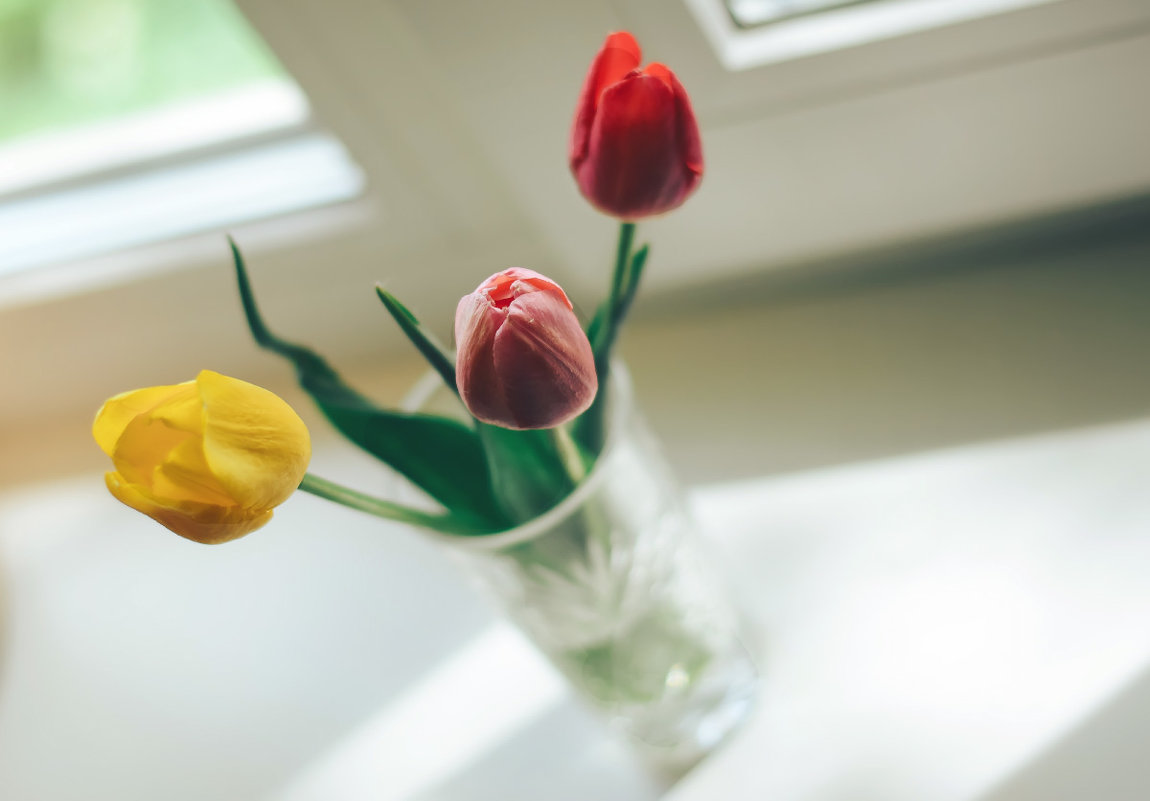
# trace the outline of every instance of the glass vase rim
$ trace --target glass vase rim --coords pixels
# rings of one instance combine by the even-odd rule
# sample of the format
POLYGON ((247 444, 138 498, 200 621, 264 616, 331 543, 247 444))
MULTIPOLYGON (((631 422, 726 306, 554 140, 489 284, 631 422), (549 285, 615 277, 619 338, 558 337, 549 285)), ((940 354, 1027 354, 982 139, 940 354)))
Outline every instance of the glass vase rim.
MULTIPOLYGON (((629 371, 621 361, 612 359, 609 377, 610 392, 606 417, 608 422, 604 444, 589 473, 574 489, 554 506, 533 518, 510 528, 488 534, 458 535, 427 531, 431 536, 454 547, 479 552, 497 552, 506 548, 539 538, 579 508, 585 500, 603 484, 616 450, 620 435, 634 414, 633 389, 629 371)), ((445 389, 441 376, 432 370, 418 380, 403 402, 402 407, 407 412, 418 412, 437 391, 445 389)))

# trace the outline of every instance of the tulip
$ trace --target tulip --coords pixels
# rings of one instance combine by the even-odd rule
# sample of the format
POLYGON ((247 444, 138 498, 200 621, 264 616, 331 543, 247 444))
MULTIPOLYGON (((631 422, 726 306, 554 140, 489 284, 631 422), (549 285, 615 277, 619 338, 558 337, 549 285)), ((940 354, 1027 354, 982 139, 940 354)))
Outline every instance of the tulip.
POLYGON ((539 273, 524 268, 511 268, 487 278, 474 292, 463 297, 456 308, 455 333, 457 347, 456 380, 460 396, 471 414, 481 421, 512 429, 551 428, 568 421, 585 411, 594 399, 598 386, 591 347, 566 295, 557 284, 539 273))
POLYGON ((283 400, 263 388, 204 369, 194 381, 127 392, 109 399, 97 414, 92 432, 101 449, 112 458, 115 470, 106 474, 107 489, 121 502, 149 516, 181 536, 202 543, 219 543, 238 538, 268 523, 276 507, 292 494, 303 478, 310 456, 310 439, 304 423, 283 400))
POLYGON ((698 186, 703 173, 703 158, 697 123, 687 93, 672 71, 662 64, 653 63, 640 70, 641 56, 639 45, 628 32, 611 33, 590 67, 579 99, 571 137, 569 155, 570 166, 582 194, 599 210, 628 222, 666 212, 679 207, 698 186))

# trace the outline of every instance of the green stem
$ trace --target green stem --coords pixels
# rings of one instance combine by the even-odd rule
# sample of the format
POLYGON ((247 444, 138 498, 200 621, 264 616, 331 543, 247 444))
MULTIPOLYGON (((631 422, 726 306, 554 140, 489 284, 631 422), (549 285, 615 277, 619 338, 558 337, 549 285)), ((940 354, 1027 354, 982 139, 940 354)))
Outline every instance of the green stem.
POLYGON ((611 291, 611 306, 614 307, 625 288, 627 269, 636 228, 636 224, 632 222, 622 222, 620 228, 620 233, 617 247, 616 262, 613 275, 611 291))
POLYGON ((603 369, 604 374, 608 370, 612 349, 636 296, 649 251, 648 245, 644 245, 631 258, 625 290, 614 306, 607 337, 603 343, 602 351, 604 360, 603 369))
MULTIPOLYGON (((629 289, 631 253, 636 227, 636 223, 621 223, 615 263, 608 296, 599 307, 588 329, 588 334, 597 367, 607 364, 609 360, 606 353, 615 334, 611 329, 616 325, 618 305, 629 289)), ((598 377, 603 378, 601 370, 598 377)))
POLYGON ((572 436, 569 429, 565 424, 548 430, 566 475, 570 478, 573 487, 577 487, 587 475, 588 467, 583 451, 572 436))
POLYGON ((371 496, 307 472, 298 488, 301 490, 333 502, 383 518, 418 526, 447 534, 472 535, 491 533, 489 529, 470 523, 450 514, 437 514, 425 512, 371 496))
POLYGON ((599 307, 587 331, 591 346, 599 388, 598 394, 592 405, 576 423, 576 436, 588 453, 597 455, 602 448, 604 439, 604 416, 610 369, 611 352, 627 313, 634 299, 648 252, 646 245, 632 256, 632 250, 636 229, 636 223, 621 222, 615 263, 609 295, 599 307))

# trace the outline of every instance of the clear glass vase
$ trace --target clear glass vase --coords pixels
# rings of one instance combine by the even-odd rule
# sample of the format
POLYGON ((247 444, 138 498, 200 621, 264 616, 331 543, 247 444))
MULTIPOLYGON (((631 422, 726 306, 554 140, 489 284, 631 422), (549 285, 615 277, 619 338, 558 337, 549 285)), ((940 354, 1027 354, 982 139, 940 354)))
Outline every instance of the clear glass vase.
POLYGON ((588 477, 556 507, 521 526, 490 536, 444 538, 450 552, 464 561, 469 572, 587 700, 659 766, 675 771, 691 766, 720 743, 747 716, 754 698, 758 674, 742 638, 740 617, 725 584, 709 560, 678 485, 634 405, 626 372, 618 367, 612 373, 612 397, 606 447, 588 477))

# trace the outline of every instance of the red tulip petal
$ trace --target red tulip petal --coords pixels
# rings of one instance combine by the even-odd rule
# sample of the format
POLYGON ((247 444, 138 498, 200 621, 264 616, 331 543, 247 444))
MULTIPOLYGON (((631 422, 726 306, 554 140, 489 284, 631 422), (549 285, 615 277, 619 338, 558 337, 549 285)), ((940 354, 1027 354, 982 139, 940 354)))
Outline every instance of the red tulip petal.
POLYGON ((589 68, 576 108, 576 113, 569 150, 569 158, 573 168, 586 157, 588 144, 595 115, 603 93, 608 87, 616 83, 638 68, 641 62, 641 50, 633 36, 626 32, 617 32, 609 35, 589 68))
POLYGON ((592 69, 593 84, 589 81, 592 99, 597 103, 603 91, 609 86, 620 81, 630 73, 638 68, 641 62, 641 49, 634 37, 629 32, 617 32, 609 35, 595 60, 592 69))
POLYGON ((629 222, 677 209, 697 187, 703 173, 703 156, 697 122, 688 95, 672 71, 665 64, 653 63, 640 70, 641 52, 632 35, 622 32, 610 35, 592 63, 580 95, 570 139, 569 166, 584 197, 600 211, 629 222))
POLYGON ((685 167, 695 175, 695 179, 686 191, 687 195, 694 190, 702 176, 704 165, 701 140, 698 125, 688 94, 673 72, 668 71, 676 106, 680 139, 681 154, 685 167))
POLYGON ((657 62, 653 62, 642 69, 643 74, 660 79, 668 88, 674 90, 673 82, 674 78, 673 74, 669 68, 662 64, 657 62))
POLYGON ((588 149, 589 155, 576 177, 585 196, 605 213, 632 220, 663 212, 680 204, 687 194, 683 191, 685 169, 682 161, 677 119, 677 106, 672 90, 658 77, 638 75, 611 87, 606 91, 593 127, 588 149))
POLYGON ((691 171, 701 176, 703 169, 702 147, 696 119, 686 90, 671 70, 661 63, 655 62, 646 66, 643 70, 644 74, 658 78, 672 91, 676 106, 677 129, 680 135, 681 154, 685 165, 691 171))

